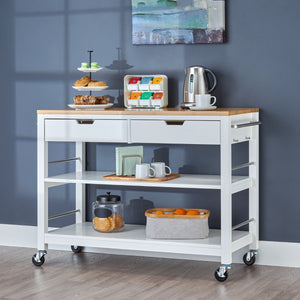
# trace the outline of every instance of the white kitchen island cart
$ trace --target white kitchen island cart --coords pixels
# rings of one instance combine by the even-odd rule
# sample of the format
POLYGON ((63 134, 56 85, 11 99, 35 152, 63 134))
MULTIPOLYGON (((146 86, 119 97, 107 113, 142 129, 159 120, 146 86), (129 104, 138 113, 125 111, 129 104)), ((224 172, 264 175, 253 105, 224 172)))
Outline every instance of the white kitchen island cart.
POLYGON ((248 266, 254 263, 258 248, 259 210, 259 186, 258 182, 259 164, 259 110, 255 108, 219 108, 213 111, 192 111, 173 108, 158 110, 130 110, 118 108, 98 111, 44 110, 38 111, 38 209, 38 239, 37 250, 32 259, 33 265, 40 266, 44 263, 48 244, 70 245, 74 252, 79 252, 82 247, 95 247, 105 249, 117 249, 124 252, 133 251, 151 252, 158 256, 165 253, 189 256, 204 255, 220 257, 221 265, 215 272, 216 280, 223 281, 227 279, 232 260, 232 253, 249 245, 249 251, 242 257, 248 266), (194 240, 156 240, 146 239, 145 225, 126 225, 125 230, 113 234, 94 232, 91 222, 86 222, 86 196, 85 189, 87 184, 121 186, 130 186, 158 188, 163 187, 177 189, 213 189, 220 190, 221 222, 221 230, 210 230, 209 238, 194 240), (157 182, 137 181, 111 181, 101 179, 110 172, 94 171, 86 171, 86 157, 85 148, 87 142, 108 143, 173 144, 216 145, 220 146, 220 175, 193 175, 183 174, 174 180, 157 182), (76 209, 54 217, 76 213, 76 224, 53 230, 48 232, 48 188, 71 183, 76 184, 76 209), (249 219, 239 224, 232 225, 232 194, 249 189, 249 219), (76 157, 53 162, 48 161, 48 142, 76 142, 76 157), (249 152, 249 161, 239 166, 232 166, 232 144, 248 142, 249 152), (48 177, 48 164, 69 162, 74 160, 76 164, 74 172, 48 177), (249 176, 232 176, 232 171, 242 168, 249 168, 249 176), (249 223, 249 231, 236 230, 249 223))

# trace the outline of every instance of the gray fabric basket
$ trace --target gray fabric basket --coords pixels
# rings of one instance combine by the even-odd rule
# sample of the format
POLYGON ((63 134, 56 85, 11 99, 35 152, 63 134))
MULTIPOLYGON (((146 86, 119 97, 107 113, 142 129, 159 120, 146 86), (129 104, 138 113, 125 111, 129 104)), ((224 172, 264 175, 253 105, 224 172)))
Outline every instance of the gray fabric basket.
POLYGON ((181 218, 153 217, 147 217, 146 232, 146 237, 150 239, 198 239, 207 238, 209 233, 208 217, 202 218, 182 218, 183 216, 180 216, 181 218))

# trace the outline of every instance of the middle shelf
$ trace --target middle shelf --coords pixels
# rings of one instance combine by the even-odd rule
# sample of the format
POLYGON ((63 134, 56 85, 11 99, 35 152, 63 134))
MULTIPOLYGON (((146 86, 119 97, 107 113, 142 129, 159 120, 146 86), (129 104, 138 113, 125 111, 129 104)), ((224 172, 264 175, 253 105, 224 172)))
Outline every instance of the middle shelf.
MULTIPOLYGON (((87 171, 83 172, 75 172, 52 176, 45 178, 45 183, 49 183, 50 186, 72 183, 85 184, 107 185, 120 186, 133 186, 154 187, 200 189, 212 189, 221 190, 221 176, 219 175, 186 174, 181 174, 179 178, 168 181, 151 182, 145 181, 129 181, 107 180, 102 179, 103 176, 111 174, 113 172, 93 171, 87 171)), ((252 181, 250 177, 246 176, 232 176, 231 192, 234 193, 250 188, 252 185, 252 181)))

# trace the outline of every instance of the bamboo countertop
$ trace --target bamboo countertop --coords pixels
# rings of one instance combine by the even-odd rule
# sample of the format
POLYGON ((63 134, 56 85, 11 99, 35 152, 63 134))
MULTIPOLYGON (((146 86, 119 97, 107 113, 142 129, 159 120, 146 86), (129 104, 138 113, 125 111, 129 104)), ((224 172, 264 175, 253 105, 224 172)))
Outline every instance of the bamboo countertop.
POLYGON ((137 109, 115 108, 110 109, 100 110, 73 110, 69 109, 49 110, 37 110, 37 114, 52 114, 75 115, 165 115, 188 116, 225 116, 241 114, 258 112, 260 108, 218 108, 214 110, 204 111, 192 111, 188 109, 174 108, 167 108, 158 110, 152 109, 137 109))

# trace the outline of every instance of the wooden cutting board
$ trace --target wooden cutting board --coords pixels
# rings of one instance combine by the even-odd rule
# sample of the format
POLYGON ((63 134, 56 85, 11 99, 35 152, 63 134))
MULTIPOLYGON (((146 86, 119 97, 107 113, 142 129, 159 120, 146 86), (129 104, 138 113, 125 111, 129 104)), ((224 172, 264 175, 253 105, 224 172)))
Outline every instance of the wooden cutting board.
POLYGON ((108 175, 101 177, 105 180, 116 180, 135 181, 150 181, 155 182, 162 181, 166 181, 174 179, 180 177, 180 174, 177 174, 173 173, 169 175, 167 175, 164 177, 158 177, 144 178, 142 179, 138 178, 138 179, 134 176, 118 176, 115 174, 108 175))

